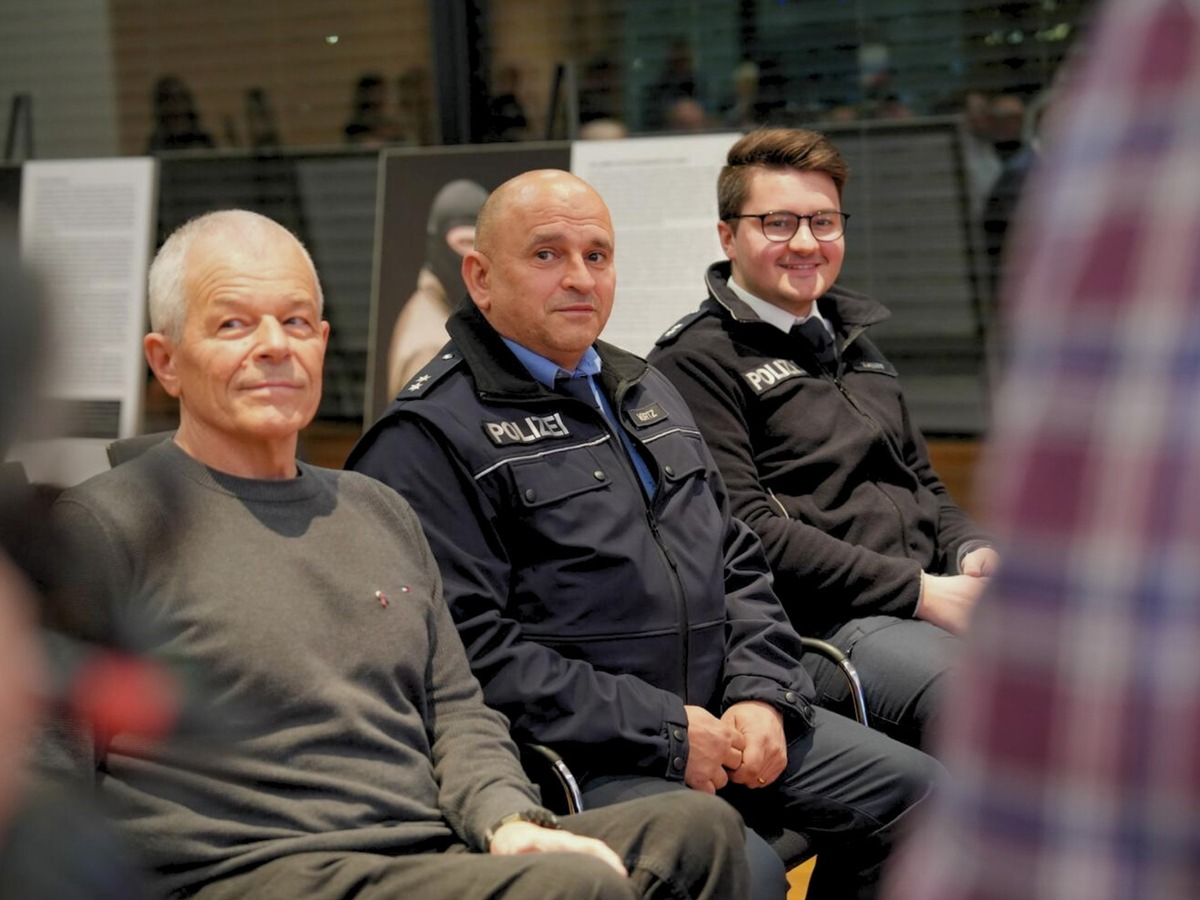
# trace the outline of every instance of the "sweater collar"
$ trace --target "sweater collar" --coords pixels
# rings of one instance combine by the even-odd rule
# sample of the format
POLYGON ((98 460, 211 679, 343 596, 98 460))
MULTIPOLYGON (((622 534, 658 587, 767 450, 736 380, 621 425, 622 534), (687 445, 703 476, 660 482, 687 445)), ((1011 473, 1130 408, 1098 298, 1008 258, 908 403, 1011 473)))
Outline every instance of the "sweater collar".
POLYGON ((203 487, 247 501, 272 502, 286 503, 307 500, 321 492, 322 486, 314 468, 297 459, 298 477, 285 479, 251 479, 225 473, 209 467, 192 457, 172 440, 165 440, 146 451, 147 458, 159 458, 180 474, 203 487))

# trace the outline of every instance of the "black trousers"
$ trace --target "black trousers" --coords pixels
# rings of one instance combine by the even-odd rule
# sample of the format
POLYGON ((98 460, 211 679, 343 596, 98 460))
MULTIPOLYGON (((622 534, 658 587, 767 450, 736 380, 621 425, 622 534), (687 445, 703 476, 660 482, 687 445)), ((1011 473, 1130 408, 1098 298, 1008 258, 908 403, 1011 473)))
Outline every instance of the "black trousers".
POLYGON ((571 853, 539 853, 511 856, 474 853, 459 843, 440 853, 400 854, 317 852, 292 855, 210 883, 190 895, 199 900, 297 900, 442 900, 525 900, 732 900, 746 896, 746 874, 743 825, 737 813, 715 798, 687 792, 668 798, 647 799, 589 811, 561 819, 564 829, 604 840, 622 857, 630 874, 627 878, 595 858, 571 853))
MULTIPOLYGON (((940 704, 943 682, 959 651, 960 639, 943 629, 924 621, 886 616, 871 616, 852 620, 822 636, 848 654, 858 670, 866 695, 871 726, 911 746, 921 747, 940 704)), ((817 654, 805 654, 803 661, 817 688, 819 705, 848 714, 850 705, 848 692, 843 678, 833 665, 817 654)))
MULTIPOLYGON (((773 785, 753 790, 730 784, 719 795, 740 811, 751 830, 757 822, 782 822, 804 834, 818 858, 807 896, 808 900, 865 900, 876 896, 882 868, 909 813, 928 796, 945 771, 934 758, 828 710, 816 709, 816 724, 808 734, 788 744, 789 767, 773 785)), ((586 777, 582 785, 585 807, 662 793, 693 793, 682 784, 647 775, 586 777)), ((782 900, 788 892, 781 865, 766 842, 751 831, 747 836, 747 852, 751 873, 751 900, 782 900)))

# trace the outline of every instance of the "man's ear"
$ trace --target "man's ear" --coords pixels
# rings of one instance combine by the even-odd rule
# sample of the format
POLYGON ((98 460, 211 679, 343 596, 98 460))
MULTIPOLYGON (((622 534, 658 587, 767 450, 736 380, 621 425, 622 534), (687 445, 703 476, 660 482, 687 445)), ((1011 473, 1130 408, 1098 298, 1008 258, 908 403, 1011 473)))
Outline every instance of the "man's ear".
POLYGON ((732 226, 727 221, 719 220, 717 224, 719 240, 726 257, 732 260, 735 256, 733 249, 735 238, 735 234, 732 226))
POLYGON ((489 259, 477 250, 471 250, 464 256, 462 266, 462 277, 472 300, 481 311, 486 312, 490 309, 490 272, 491 264, 489 259))
POLYGON ((181 392, 178 376, 175 370, 175 348, 172 340, 162 333, 152 332, 143 337, 144 354, 151 369, 169 396, 178 398, 181 392))

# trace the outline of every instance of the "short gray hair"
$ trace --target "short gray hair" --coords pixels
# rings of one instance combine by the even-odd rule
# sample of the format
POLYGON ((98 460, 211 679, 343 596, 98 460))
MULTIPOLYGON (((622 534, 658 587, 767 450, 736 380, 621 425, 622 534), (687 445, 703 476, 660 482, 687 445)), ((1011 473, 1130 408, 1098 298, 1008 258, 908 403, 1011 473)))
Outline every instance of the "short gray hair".
POLYGON ((184 288, 188 253, 197 239, 210 233, 222 231, 245 231, 280 230, 292 237, 300 248, 312 272, 317 295, 318 314, 323 314, 323 292, 311 257, 301 241, 291 232, 270 218, 249 210, 231 209, 206 213, 191 219, 175 230, 162 245, 151 264, 148 277, 148 302, 151 331, 163 334, 176 343, 181 339, 186 316, 188 299, 184 288))

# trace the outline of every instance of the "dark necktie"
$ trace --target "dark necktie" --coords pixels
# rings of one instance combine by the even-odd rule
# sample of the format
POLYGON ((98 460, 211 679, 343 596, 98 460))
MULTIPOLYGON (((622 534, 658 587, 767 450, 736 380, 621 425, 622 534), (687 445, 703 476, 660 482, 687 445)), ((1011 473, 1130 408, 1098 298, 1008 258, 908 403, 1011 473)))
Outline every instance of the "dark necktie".
POLYGON ((610 411, 600 404, 592 390, 591 376, 567 377, 560 373, 554 380, 554 391, 581 399, 594 409, 598 410, 607 422, 613 433, 617 435, 631 463, 647 497, 653 498, 656 491, 655 482, 641 450, 637 448, 630 437, 613 418, 610 411))
POLYGON ((569 377, 559 374, 555 379, 554 386, 556 391, 567 394, 583 401, 593 408, 599 408, 591 387, 591 380, 589 376, 569 377))
POLYGON ((792 327, 789 334, 793 339, 801 342, 811 350, 823 368, 832 370, 836 367, 837 355, 832 338, 822 322, 817 317, 810 317, 803 322, 792 327))

